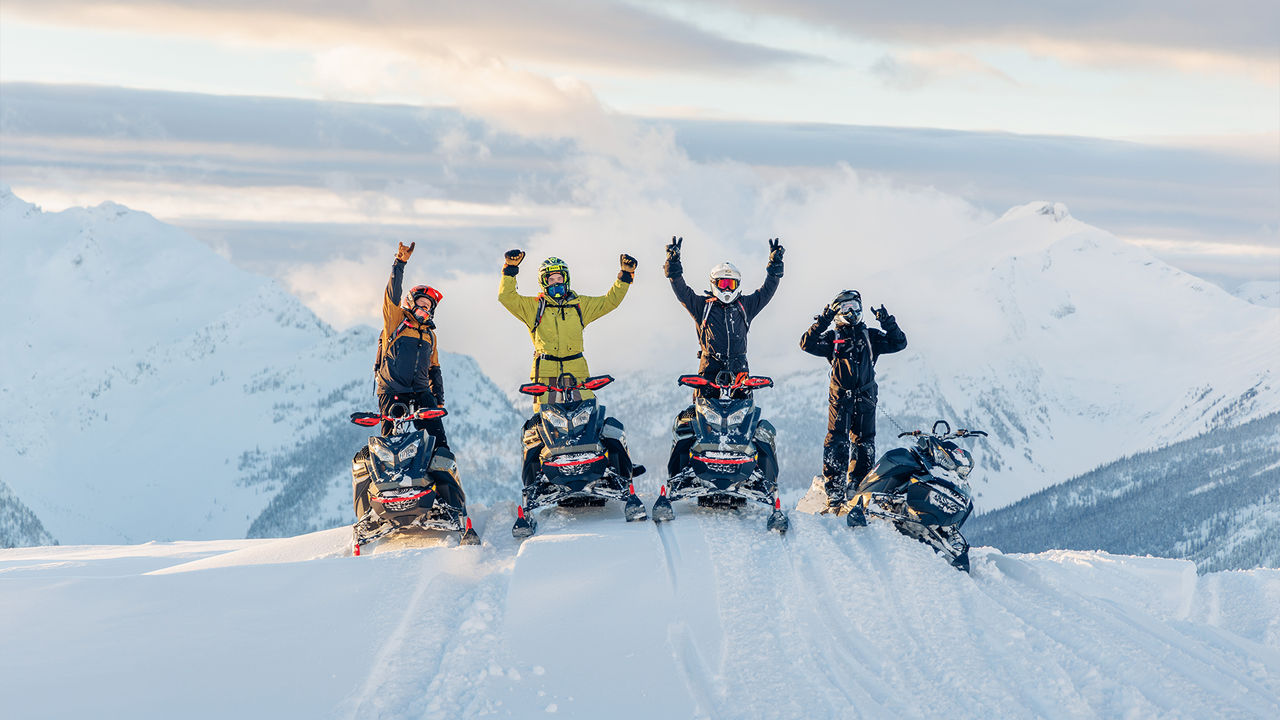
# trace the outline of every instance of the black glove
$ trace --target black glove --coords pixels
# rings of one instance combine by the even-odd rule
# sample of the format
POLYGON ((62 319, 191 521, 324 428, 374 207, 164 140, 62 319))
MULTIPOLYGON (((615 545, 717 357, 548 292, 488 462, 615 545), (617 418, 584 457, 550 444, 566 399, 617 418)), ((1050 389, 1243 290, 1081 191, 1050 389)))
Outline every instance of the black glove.
POLYGON ((769 239, 770 254, 767 269, 768 273, 776 277, 781 277, 783 273, 783 261, 784 249, 780 242, 780 238, 769 239))
POLYGON ((872 308, 873 315, 877 321, 883 325, 894 321, 894 318, 888 313, 883 304, 878 308, 872 308))
POLYGON ((683 241, 682 237, 677 237, 673 236, 671 243, 666 246, 667 260, 678 262, 680 261, 681 247, 683 241))
POLYGON ((666 247, 667 259, 665 266, 665 274, 667 278, 674 278, 682 275, 682 266, 680 258, 682 237, 673 237, 671 243, 666 247))
POLYGON ((634 273, 638 264, 635 258, 625 253, 620 255, 620 271, 618 278, 626 283, 631 283, 634 278, 634 273))
POLYGON ((444 406, 444 398, 443 379, 441 369, 439 365, 434 365, 428 368, 428 380, 429 388, 434 396, 438 406, 444 406))
POLYGON ((525 254, 522 250, 516 249, 508 250, 504 255, 504 265, 503 272, 505 275, 514 276, 518 274, 518 266, 524 258, 525 254))
POLYGON ((837 313, 836 309, 830 305, 824 307, 820 313, 815 316, 815 320, 824 325, 830 322, 834 318, 837 313))

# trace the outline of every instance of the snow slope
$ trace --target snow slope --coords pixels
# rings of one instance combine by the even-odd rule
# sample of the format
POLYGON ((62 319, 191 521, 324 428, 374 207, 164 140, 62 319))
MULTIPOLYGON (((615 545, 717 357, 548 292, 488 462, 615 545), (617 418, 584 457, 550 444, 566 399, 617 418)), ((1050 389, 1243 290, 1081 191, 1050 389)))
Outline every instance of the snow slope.
POLYGON ((1280 716, 1280 570, 1197 574, 1192 562, 1080 552, 1009 555, 975 548, 972 576, 954 571, 925 548, 877 524, 855 533, 833 518, 793 514, 793 532, 784 539, 763 531, 764 509, 721 514, 678 503, 675 523, 622 523, 619 508, 544 511, 539 534, 519 546, 509 537, 510 505, 476 512, 486 544, 388 549, 360 558, 347 557, 345 527, 290 539, 0 550, 0 692, 12 717, 224 718, 229 717, 366 718, 502 717, 1019 718, 1125 717, 1256 718, 1280 716))
MULTIPOLYGON (((277 535, 332 526, 350 514, 349 461, 367 432, 346 422, 349 413, 373 405, 371 365, 377 332, 362 327, 338 334, 272 281, 240 270, 182 231, 115 204, 48 214, 0 187, 0 303, 6 318, 0 325, 0 395, 0 480, 55 540, 65 543, 114 542, 277 535)), ((444 365, 462 472, 475 496, 507 497, 519 453, 483 452, 492 439, 486 432, 514 434, 519 420, 502 395, 468 358, 445 358, 444 365)), ((382 288, 371 288, 370 303, 376 303, 382 288)), ((38 535, 26 538, 27 543, 48 542, 38 535)))

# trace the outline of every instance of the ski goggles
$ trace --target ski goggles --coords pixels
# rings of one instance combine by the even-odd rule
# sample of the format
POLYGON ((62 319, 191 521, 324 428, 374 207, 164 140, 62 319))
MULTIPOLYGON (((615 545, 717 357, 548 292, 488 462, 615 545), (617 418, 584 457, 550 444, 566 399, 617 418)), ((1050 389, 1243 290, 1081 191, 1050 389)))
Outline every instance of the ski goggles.
POLYGON ((860 313, 862 309, 862 305, 860 301, 855 299, 856 300, 848 300, 841 303, 837 306, 837 312, 846 314, 851 313, 860 313))
POLYGON ((718 278, 714 281, 714 287, 720 290, 727 291, 731 291, 737 289, 739 285, 739 280, 734 278, 726 277, 718 278))

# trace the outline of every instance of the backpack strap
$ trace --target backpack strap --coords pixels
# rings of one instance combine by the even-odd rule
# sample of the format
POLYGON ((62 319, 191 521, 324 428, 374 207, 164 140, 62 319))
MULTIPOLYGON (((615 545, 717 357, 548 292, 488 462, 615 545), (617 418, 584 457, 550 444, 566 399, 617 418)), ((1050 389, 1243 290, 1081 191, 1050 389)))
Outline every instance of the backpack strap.
MULTIPOLYGON (((699 331, 704 330, 713 304, 717 300, 712 296, 707 297, 701 322, 699 324, 699 331)), ((740 297, 736 304, 742 312, 744 317, 744 323, 749 330, 751 320, 740 297)))
MULTIPOLYGON (((545 295, 539 294, 539 304, 534 323, 530 332, 536 331, 542 320, 548 305, 547 299, 545 295)), ((571 306, 576 310, 581 325, 585 327, 584 317, 579 302, 576 302, 571 305, 559 305, 553 306, 562 308, 571 306)))

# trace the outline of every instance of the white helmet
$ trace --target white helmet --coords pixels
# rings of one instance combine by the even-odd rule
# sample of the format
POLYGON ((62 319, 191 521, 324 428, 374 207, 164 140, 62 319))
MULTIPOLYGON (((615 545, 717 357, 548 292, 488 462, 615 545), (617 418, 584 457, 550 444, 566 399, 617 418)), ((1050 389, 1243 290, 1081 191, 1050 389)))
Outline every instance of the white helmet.
POLYGON ((724 262, 712 268, 710 275, 711 293, 720 301, 724 303, 732 303, 740 296, 742 275, 738 269, 732 263, 724 262))

